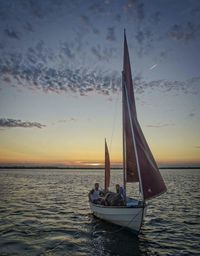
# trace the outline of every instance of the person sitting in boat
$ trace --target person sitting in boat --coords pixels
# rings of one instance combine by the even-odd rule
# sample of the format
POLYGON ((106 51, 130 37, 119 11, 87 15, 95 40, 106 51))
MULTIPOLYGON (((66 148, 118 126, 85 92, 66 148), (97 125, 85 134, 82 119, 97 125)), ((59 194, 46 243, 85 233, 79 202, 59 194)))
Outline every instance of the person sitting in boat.
POLYGON ((99 188, 99 183, 95 183, 94 188, 95 189, 92 189, 89 193, 89 198, 91 202, 97 204, 101 204, 102 202, 103 201, 104 201, 102 197, 101 196, 103 195, 101 190, 99 188))
POLYGON ((121 188, 119 184, 116 184, 116 195, 114 199, 114 205, 120 206, 124 206, 125 205, 124 196, 124 189, 122 187, 121 188))
MULTIPOLYGON (((120 193, 121 197, 124 199, 125 202, 125 199, 126 199, 126 192, 125 192, 125 189, 121 185, 119 190, 119 193, 120 193)), ((118 186, 117 186, 118 187, 118 186)), ((117 189, 118 189, 118 188, 117 189)))
POLYGON ((109 192, 105 195, 104 200, 104 204, 107 206, 124 206, 125 204, 124 196, 124 192, 123 188, 121 188, 119 184, 116 184, 116 193, 112 192, 109 192))
POLYGON ((104 205, 109 206, 114 206, 113 200, 115 197, 115 193, 113 192, 107 192, 104 198, 104 205))

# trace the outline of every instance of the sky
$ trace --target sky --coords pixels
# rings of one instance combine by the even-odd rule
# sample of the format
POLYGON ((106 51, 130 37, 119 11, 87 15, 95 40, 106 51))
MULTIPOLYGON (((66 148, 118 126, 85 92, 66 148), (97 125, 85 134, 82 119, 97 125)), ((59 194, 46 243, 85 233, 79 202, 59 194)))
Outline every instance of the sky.
POLYGON ((42 0, 0 0, 0 165, 16 164, 23 165, 58 165, 97 166, 104 162, 104 138, 107 139, 112 165, 120 165, 122 158, 121 75, 123 59, 123 31, 125 27, 128 41, 138 118, 145 136, 158 165, 200 165, 200 53, 199 49, 200 41, 200 1, 196 0, 86 0, 42 0))

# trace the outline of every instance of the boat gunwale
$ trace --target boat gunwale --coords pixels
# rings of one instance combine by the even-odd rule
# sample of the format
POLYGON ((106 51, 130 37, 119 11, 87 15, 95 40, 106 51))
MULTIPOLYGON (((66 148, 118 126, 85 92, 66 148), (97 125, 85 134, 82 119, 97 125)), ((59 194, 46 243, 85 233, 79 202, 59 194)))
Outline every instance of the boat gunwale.
POLYGON ((143 208, 144 209, 147 205, 146 204, 131 206, 108 206, 97 204, 95 204, 90 201, 88 202, 93 206, 95 206, 101 208, 108 208, 108 209, 112 208, 113 210, 113 208, 120 209, 126 209, 139 208, 143 208))

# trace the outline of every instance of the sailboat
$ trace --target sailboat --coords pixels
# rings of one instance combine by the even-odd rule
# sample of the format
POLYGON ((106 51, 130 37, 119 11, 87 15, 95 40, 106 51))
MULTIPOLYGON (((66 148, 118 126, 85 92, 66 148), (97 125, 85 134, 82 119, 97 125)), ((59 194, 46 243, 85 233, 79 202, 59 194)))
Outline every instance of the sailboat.
MULTIPOLYGON (((164 193, 167 189, 163 179, 159 171, 158 167, 144 136, 142 130, 138 121, 137 116, 134 93, 128 47, 125 30, 124 33, 124 53, 123 60, 122 83, 122 119, 123 157, 123 184, 125 192, 126 190, 126 184, 129 183, 139 182, 140 194, 141 199, 136 199, 125 196, 125 206, 110 206, 95 204, 89 200, 91 210, 96 217, 109 222, 132 230, 134 233, 139 234, 147 209, 147 201, 164 193)), ((110 159, 107 145, 105 141, 105 189, 108 189, 110 182, 110 159)))

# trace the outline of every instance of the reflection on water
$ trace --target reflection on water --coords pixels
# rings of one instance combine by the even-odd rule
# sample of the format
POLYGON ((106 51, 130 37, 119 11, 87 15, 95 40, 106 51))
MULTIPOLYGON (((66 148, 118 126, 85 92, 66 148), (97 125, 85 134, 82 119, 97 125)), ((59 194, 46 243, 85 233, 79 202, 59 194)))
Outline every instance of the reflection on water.
MULTIPOLYGON (((199 203, 199 192, 200 170, 169 170, 161 171, 168 188, 168 192, 162 196, 150 202, 144 225, 141 233, 138 238, 131 233, 120 228, 120 227, 103 222, 93 217, 90 211, 87 199, 87 195, 89 190, 96 180, 103 184, 103 170, 0 170, 0 255, 132 255, 200 255, 200 248, 199 244, 200 236, 199 232, 200 228, 199 217, 200 208, 199 203)), ((118 169, 112 172, 112 185, 120 182, 122 174, 118 169)))

